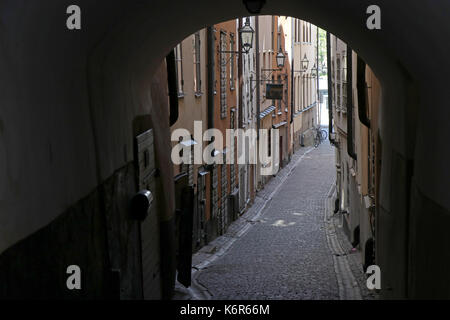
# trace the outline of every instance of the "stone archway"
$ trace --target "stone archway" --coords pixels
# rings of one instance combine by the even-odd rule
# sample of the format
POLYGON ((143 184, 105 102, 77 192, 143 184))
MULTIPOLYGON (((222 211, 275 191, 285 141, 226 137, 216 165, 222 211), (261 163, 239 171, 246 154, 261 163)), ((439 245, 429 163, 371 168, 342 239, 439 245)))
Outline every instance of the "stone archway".
MULTIPOLYGON (((1 253, 57 220, 64 221, 69 208, 74 207, 130 162, 132 151, 133 127, 141 117, 150 114, 152 126, 159 117, 167 116, 160 107, 153 104, 152 94, 161 89, 154 80, 161 62, 169 50, 186 36, 207 25, 248 15, 241 1, 180 0, 145 3, 141 1, 78 1, 83 13, 82 29, 76 32, 65 29, 65 6, 60 1, 52 0, 44 4, 3 2, 0 12, 0 83, 2 111, 0 133, 7 138, 0 140, 8 162, 0 172, 7 179, 1 179, 2 201, 0 207, 2 223, 0 247, 1 253)), ((450 12, 450 2, 434 1, 432 5, 419 0, 402 3, 385 0, 378 2, 382 16, 381 31, 369 31, 365 26, 366 10, 371 1, 331 0, 302 1, 292 0, 268 1, 260 14, 292 16, 309 21, 331 32, 349 44, 372 68, 383 86, 383 97, 380 118, 380 133, 382 144, 381 190, 378 235, 383 253, 379 258, 382 270, 386 270, 394 286, 403 288, 393 295, 417 297, 430 291, 433 282, 445 283, 448 276, 439 261, 450 261, 446 245, 450 240, 448 233, 440 232, 437 241, 431 236, 448 222, 450 203, 447 184, 450 179, 449 159, 448 143, 450 134, 445 125, 450 113, 445 95, 435 93, 447 91, 447 82, 449 44, 439 40, 450 38, 446 12, 450 12), (422 254, 435 263, 422 263, 422 254)), ((157 140, 163 150, 168 141, 161 126, 157 140)), ((171 220, 171 196, 165 199, 167 215, 163 220, 171 220)), ((162 183, 166 191, 174 186, 167 180, 162 183)), ((446 294, 443 287, 437 294, 446 294)), ((163 152, 159 161, 165 161, 163 152)))

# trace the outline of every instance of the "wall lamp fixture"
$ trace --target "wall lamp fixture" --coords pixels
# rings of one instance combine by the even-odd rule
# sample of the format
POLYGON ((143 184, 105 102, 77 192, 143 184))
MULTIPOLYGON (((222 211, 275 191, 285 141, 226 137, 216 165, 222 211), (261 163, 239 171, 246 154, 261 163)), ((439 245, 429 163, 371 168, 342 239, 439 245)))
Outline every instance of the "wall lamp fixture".
MULTIPOLYGON (((244 26, 242 27, 238 30, 240 37, 240 42, 241 40, 243 50, 242 53, 248 54, 250 50, 252 47, 255 30, 251 27, 250 22, 250 20, 247 16, 244 26)), ((218 50, 219 53, 229 53, 238 54, 242 52, 236 51, 232 51, 218 50)))
POLYGON ((309 64, 309 59, 308 61, 307 57, 305 52, 304 58, 301 61, 301 65, 302 69, 300 70, 294 70, 294 72, 298 72, 302 73, 307 71, 309 64))

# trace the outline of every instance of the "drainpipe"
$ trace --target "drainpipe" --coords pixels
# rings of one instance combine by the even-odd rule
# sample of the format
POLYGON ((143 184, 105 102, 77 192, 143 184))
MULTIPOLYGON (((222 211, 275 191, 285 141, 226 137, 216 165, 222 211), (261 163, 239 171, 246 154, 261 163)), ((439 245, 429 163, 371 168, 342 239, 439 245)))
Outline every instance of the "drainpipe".
POLYGON ((366 127, 370 128, 370 121, 367 116, 366 87, 365 77, 366 75, 366 64, 359 55, 357 61, 357 80, 358 102, 358 113, 360 122, 366 126, 366 127))
MULTIPOLYGON (((243 104, 243 81, 242 77, 243 71, 243 65, 242 44, 241 37, 238 37, 238 73, 239 89, 238 106, 239 104, 238 113, 238 128, 242 128, 243 126, 243 112, 242 108, 243 104)), ((239 18, 238 29, 239 31, 242 27, 242 18, 239 18)))
POLYGON ((331 76, 331 50, 330 33, 328 32, 326 33, 327 45, 327 72, 328 88, 328 92, 329 124, 329 134, 328 134, 330 142, 334 145, 335 144, 335 140, 331 138, 331 134, 333 131, 333 124, 332 119, 333 121, 332 102, 332 94, 333 92, 331 76))
POLYGON ((321 116, 320 97, 319 78, 319 28, 320 27, 316 26, 316 36, 317 40, 316 45, 317 45, 316 52, 316 57, 317 57, 316 61, 317 72, 316 70, 317 82, 317 91, 316 106, 318 111, 318 115, 317 119, 318 121, 318 125, 321 126, 321 116))
POLYGON ((208 95, 207 99, 208 107, 207 117, 208 125, 208 129, 214 128, 214 90, 215 72, 214 51, 214 47, 215 43, 213 26, 209 26, 207 29, 207 45, 208 43, 207 52, 208 78, 208 95))
MULTIPOLYGON (((291 125, 293 123, 294 105, 294 93, 295 95, 294 88, 294 76, 295 60, 296 59, 292 58, 291 71, 291 110, 290 121, 291 125)), ((293 52, 294 52, 292 49, 292 55, 294 55, 293 52)))
POLYGON ((353 125, 353 105, 352 84, 353 80, 352 69, 352 49, 347 44, 347 80, 346 78, 347 86, 347 144, 347 151, 349 156, 355 160, 358 159, 354 149, 353 125))
POLYGON ((260 116, 260 64, 259 43, 259 16, 255 16, 255 38, 256 60, 256 84, 257 82, 256 91, 256 110, 257 130, 257 140, 259 140, 260 119, 259 114, 260 116))
POLYGON ((171 50, 169 54, 166 57, 166 63, 168 82, 169 99, 170 109, 170 116, 169 121, 171 127, 178 119, 179 114, 178 105, 178 98, 177 85, 176 72, 175 57, 174 50, 171 50))
MULTIPOLYGON (((290 120, 291 126, 293 122, 294 106, 294 96, 295 92, 294 87, 295 82, 294 79, 295 61, 294 56, 294 44, 295 40, 294 37, 295 19, 291 18, 291 69, 291 111, 290 120)), ((294 149, 293 147, 293 151, 294 153, 294 149)))

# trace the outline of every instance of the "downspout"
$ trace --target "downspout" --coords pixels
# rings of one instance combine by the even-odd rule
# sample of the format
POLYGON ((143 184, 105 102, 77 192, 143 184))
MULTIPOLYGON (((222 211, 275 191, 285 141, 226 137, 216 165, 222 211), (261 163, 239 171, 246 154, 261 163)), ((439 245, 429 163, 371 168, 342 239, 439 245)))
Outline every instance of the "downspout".
POLYGON ((333 124, 332 99, 333 87, 332 89, 331 68, 331 50, 330 33, 328 32, 326 33, 327 45, 327 69, 328 91, 328 101, 329 123, 329 132, 328 136, 329 136, 330 143, 334 145, 335 144, 335 140, 331 138, 331 134, 333 131, 333 124))
POLYGON ((370 129, 370 121, 367 116, 366 85, 365 79, 366 73, 366 64, 359 55, 357 61, 357 80, 358 102, 358 113, 360 122, 370 129))
POLYGON ((257 140, 259 140, 260 118, 260 64, 259 43, 259 16, 255 16, 255 38, 256 60, 256 93, 256 110, 257 130, 257 140))
MULTIPOLYGON (((243 81, 242 77, 243 71, 243 64, 242 57, 243 59, 242 50, 242 44, 241 37, 238 37, 238 69, 239 92, 238 101, 239 108, 238 109, 238 128, 242 128, 243 126, 243 112, 242 108, 243 104, 243 81)), ((243 19, 239 18, 238 29, 239 31, 242 27, 242 20, 243 19)))
MULTIPOLYGON (((215 94, 214 90, 215 76, 215 51, 214 49, 215 43, 214 26, 208 26, 206 31, 207 41, 207 125, 208 129, 214 128, 214 102, 215 94)), ((214 165, 205 165, 205 168, 210 172, 211 180, 211 187, 212 189, 213 177, 212 179, 213 173, 214 165)), ((208 221, 206 221, 204 239, 209 239, 209 234, 208 221)), ((212 214, 213 209, 211 205, 210 209, 212 214)))
POLYGON ((209 26, 207 29, 207 45, 208 43, 207 52, 208 79, 208 94, 207 98, 208 108, 207 117, 208 125, 208 129, 214 128, 214 84, 215 72, 214 51, 214 47, 215 43, 213 26, 209 26))
POLYGON ((171 50, 169 54, 166 57, 166 63, 168 82, 168 88, 170 111, 170 115, 169 122, 171 127, 178 119, 179 114, 178 105, 178 98, 177 85, 176 72, 175 57, 174 50, 171 50))
POLYGON ((347 80, 346 78, 347 86, 347 152, 349 156, 355 160, 357 160, 357 156, 354 150, 353 124, 353 105, 352 84, 353 80, 352 67, 352 49, 347 44, 347 63, 346 61, 347 69, 347 80))
MULTIPOLYGON (((293 122, 294 106, 294 102, 295 98, 294 96, 295 92, 294 87, 295 82, 294 79, 295 61, 294 56, 294 44, 295 40, 294 37, 295 19, 291 17, 291 68, 291 107, 290 122, 291 126, 293 122)), ((294 152, 294 147, 293 150, 294 152)))
MULTIPOLYGON (((293 123, 294 105, 294 76, 295 60, 296 59, 292 58, 291 71, 291 108, 290 121, 291 125, 293 123)), ((294 55, 292 49, 292 56, 294 55)))
POLYGON ((317 72, 316 70, 317 82, 317 92, 316 105, 318 112, 318 118, 317 116, 318 121, 318 125, 321 126, 321 116, 320 97, 319 78, 319 28, 320 27, 316 26, 316 36, 317 40, 316 45, 316 58, 317 56, 316 62, 317 66, 316 64, 317 72))

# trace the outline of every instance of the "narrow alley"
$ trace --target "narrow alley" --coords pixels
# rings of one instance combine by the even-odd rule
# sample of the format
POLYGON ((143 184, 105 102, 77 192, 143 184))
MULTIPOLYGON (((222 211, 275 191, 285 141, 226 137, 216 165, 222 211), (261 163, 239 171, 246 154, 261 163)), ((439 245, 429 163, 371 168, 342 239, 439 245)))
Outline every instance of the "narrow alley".
MULTIPOLYGON (((250 300, 257 299, 340 299, 339 288, 333 260, 333 251, 328 247, 325 218, 325 208, 330 209, 327 204, 334 189, 335 173, 333 147, 326 141, 317 148, 303 148, 296 153, 290 163, 258 193, 254 207, 240 219, 230 226, 230 230, 194 255, 194 267, 200 270, 194 276, 198 288, 206 288, 205 295, 212 299, 250 300)), ((362 280, 362 268, 358 268, 356 258, 353 263, 362 280)), ((353 298, 361 298, 358 286, 352 290, 357 293, 353 298)))
MULTIPOLYGON (((0 300, 159 300, 161 308, 185 319, 211 308, 237 304, 236 317, 248 313, 246 300, 272 301, 287 300, 357 300, 450 299, 450 185, 450 130, 444 130, 450 115, 447 95, 450 47, 443 39, 450 37, 450 1, 394 1, 274 0, 189 1, 81 0, 73 5, 60 0, 34 1, 0 1, 0 300)), ((269 307, 280 319, 280 309, 269 307)))

